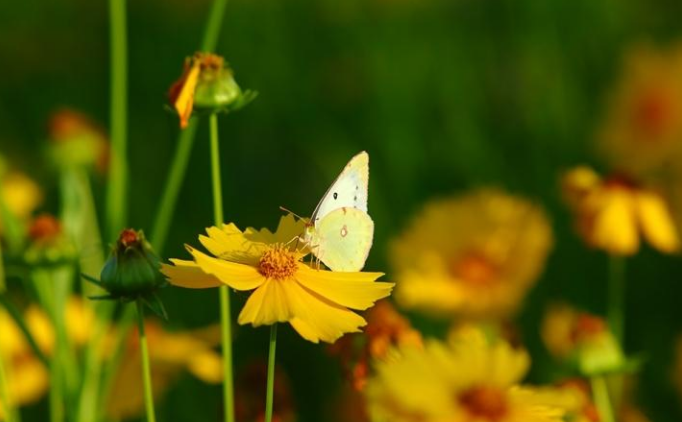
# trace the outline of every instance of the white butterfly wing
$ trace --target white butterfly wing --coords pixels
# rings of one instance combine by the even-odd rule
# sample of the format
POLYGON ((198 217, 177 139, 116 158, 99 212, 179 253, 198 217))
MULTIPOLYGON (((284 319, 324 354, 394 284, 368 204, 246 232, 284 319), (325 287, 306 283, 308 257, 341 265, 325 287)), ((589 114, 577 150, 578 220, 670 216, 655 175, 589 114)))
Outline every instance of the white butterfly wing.
POLYGON ((374 224, 369 215, 358 209, 344 207, 334 210, 321 219, 311 239, 311 250, 331 271, 353 272, 360 271, 364 266, 371 248, 373 240, 374 224))
POLYGON ((318 222, 332 211, 343 207, 359 209, 367 214, 369 167, 369 157, 367 153, 363 151, 352 158, 325 194, 313 213, 311 220, 316 227, 318 222))

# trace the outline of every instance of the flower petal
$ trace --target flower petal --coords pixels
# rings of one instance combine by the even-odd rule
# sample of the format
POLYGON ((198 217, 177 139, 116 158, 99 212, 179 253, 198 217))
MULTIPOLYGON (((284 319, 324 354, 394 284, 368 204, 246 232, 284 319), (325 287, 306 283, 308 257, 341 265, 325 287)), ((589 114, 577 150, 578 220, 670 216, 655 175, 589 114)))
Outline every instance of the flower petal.
POLYGON ((248 240, 240 230, 232 222, 219 228, 214 226, 206 229, 208 236, 200 236, 199 239, 203 246, 213 255, 224 260, 255 266, 259 260, 267 246, 262 243, 258 243, 248 240))
POLYGON ((296 278, 301 285, 327 299, 339 305, 360 310, 368 309, 379 299, 389 296, 395 284, 384 282, 374 282, 384 273, 356 272, 337 272, 317 270, 301 265, 297 273, 296 278))
POLYGON ((287 299, 293 312, 293 318, 289 321, 293 328, 304 338, 312 342, 317 343, 321 340, 332 344, 345 333, 359 332, 361 327, 366 326, 366 321, 360 316, 349 310, 334 303, 307 289, 298 283, 292 280, 292 282, 283 284, 287 299))
POLYGON ((669 211, 665 203, 661 197, 653 193, 641 191, 635 197, 635 202, 640 223, 643 234, 652 246, 661 251, 667 253, 671 253, 676 251, 680 248, 678 234, 669 211))
POLYGON ((255 268, 247 265, 231 262, 211 257, 195 249, 188 247, 188 251, 193 255, 197 264, 203 271, 216 277, 221 282, 236 290, 251 290, 260 286, 264 283, 265 279, 255 268))
POLYGON ((269 279, 251 294, 240 314, 237 322, 242 325, 251 324, 256 327, 262 325, 270 325, 277 322, 288 322, 293 316, 287 296, 282 286, 292 282, 287 280, 283 281, 269 279))
POLYGON ((214 276, 206 273, 193 261, 175 259, 171 259, 172 265, 162 264, 161 271, 166 277, 171 284, 180 287, 198 289, 218 287, 223 284, 214 276))
POLYGON ((631 255, 637 252, 639 248, 639 240, 635 216, 633 199, 629 192, 622 189, 611 189, 607 192, 603 192, 602 203, 602 208, 598 210, 594 220, 592 234, 592 239, 596 246, 601 247, 611 253, 625 255, 631 255))

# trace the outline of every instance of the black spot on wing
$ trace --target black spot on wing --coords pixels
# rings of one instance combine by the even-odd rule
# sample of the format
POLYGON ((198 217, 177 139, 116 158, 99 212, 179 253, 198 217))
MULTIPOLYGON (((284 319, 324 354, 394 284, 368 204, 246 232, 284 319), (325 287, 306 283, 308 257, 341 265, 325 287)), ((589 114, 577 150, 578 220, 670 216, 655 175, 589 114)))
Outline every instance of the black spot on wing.
POLYGON ((333 198, 336 200, 338 197, 338 193, 336 192, 333 193, 333 198))

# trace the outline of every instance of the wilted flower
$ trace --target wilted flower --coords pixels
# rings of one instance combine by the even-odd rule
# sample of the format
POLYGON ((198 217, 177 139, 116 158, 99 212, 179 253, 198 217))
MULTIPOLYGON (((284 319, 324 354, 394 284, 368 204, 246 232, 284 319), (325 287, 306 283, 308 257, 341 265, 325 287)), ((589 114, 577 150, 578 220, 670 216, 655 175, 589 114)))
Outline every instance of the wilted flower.
POLYGON ((173 266, 163 265, 162 271, 173 285, 189 288, 207 288, 225 285, 240 291, 254 290, 247 301, 238 318, 238 324, 269 325, 279 322, 289 322, 302 337, 316 343, 321 340, 332 343, 346 333, 359 331, 366 323, 364 319, 348 309, 365 310, 373 306, 374 302, 389 295, 393 287, 392 283, 374 282, 384 274, 365 272, 334 272, 314 269, 299 260, 307 253, 296 249, 297 242, 291 242, 305 230, 305 222, 288 215, 281 219, 277 231, 273 233, 266 229, 258 230, 247 228, 243 233, 233 224, 207 228, 207 236, 200 236, 200 241, 215 258, 188 247, 195 261, 171 260, 173 266))
POLYGON ((563 187, 565 196, 575 215, 577 229, 587 244, 615 255, 631 255, 638 252, 641 237, 645 239, 656 249, 665 253, 672 253, 678 250, 680 245, 678 233, 667 205, 662 197, 656 192, 637 185, 634 181, 624 176, 613 176, 604 180, 590 168, 582 166, 571 170, 563 176, 563 187))
POLYGON ((232 70, 227 66, 222 57, 214 54, 198 52, 191 58, 186 59, 183 74, 169 89, 169 99, 174 109, 180 117, 180 128, 186 128, 194 109, 212 112, 226 112, 238 110, 254 99, 256 95, 253 91, 242 92, 240 88, 234 79, 232 70))
MULTIPOLYGON (((152 382, 155 399, 159 399, 169 388, 171 384, 183 371, 187 371, 204 382, 214 384, 222 382, 222 358, 213 348, 220 342, 220 331, 218 326, 212 326, 197 330, 181 332, 169 332, 154 320, 148 319, 145 323, 145 330, 149 347, 152 382)), ((125 419, 138 416, 144 411, 144 389, 140 381, 141 361, 138 334, 135 330, 129 333, 123 356, 115 377, 107 403, 107 415, 114 420, 125 419)))
POLYGON ((481 190, 462 197, 431 202, 414 218, 410 227, 394 242, 391 257, 397 281, 396 299, 400 305, 430 313, 479 318, 498 318, 507 316, 516 310, 528 290, 537 280, 544 267, 546 258, 552 245, 552 232, 547 218, 541 208, 523 199, 495 190, 481 190))
POLYGON ((89 119, 86 115, 71 109, 61 109, 52 114, 49 121, 50 154, 53 161, 59 168, 78 167, 94 167, 101 173, 105 173, 108 165, 109 157, 109 145, 104 130, 89 119))
POLYGON ((529 368, 530 358, 525 351, 514 349, 503 341, 489 342, 482 333, 469 330, 465 336, 451 338, 448 344, 432 341, 427 342, 424 348, 402 347, 398 359, 377 363, 376 368, 377 375, 369 379, 365 392, 372 421, 411 422, 443 422, 447 421, 468 422, 488 421, 503 422, 562 422, 565 410, 555 404, 561 401, 560 392, 547 389, 537 389, 519 385, 529 368))
POLYGON ((658 170, 673 160, 682 156, 682 44, 677 44, 667 48, 659 48, 649 45, 636 45, 627 54, 621 75, 609 98, 605 117, 597 135, 599 149, 616 169, 637 174, 658 170))
POLYGON ((423 343, 421 333, 413 328, 408 319, 399 314, 388 300, 381 300, 366 314, 367 324, 364 333, 345 336, 330 347, 330 351, 334 354, 339 355, 350 379, 355 389, 360 390, 364 388, 370 368, 370 361, 390 358, 392 349, 407 346, 421 347, 423 343))
POLYGON ((553 305, 546 314, 542 326, 542 338, 548 350, 558 359, 573 363, 582 374, 589 376, 607 373, 624 371, 629 364, 613 334, 609 331, 607 323, 602 318, 583 312, 578 311, 566 305, 553 305))

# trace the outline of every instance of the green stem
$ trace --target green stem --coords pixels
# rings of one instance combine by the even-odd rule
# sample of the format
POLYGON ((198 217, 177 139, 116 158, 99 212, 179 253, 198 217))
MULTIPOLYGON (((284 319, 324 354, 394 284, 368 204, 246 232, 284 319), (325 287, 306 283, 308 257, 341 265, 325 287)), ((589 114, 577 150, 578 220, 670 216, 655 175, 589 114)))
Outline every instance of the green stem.
MULTIPOLYGON (((4 413, 6 422, 14 422, 18 419, 15 418, 15 410, 9 396, 9 391, 6 372, 5 368, 6 364, 2 350, 2 344, 0 341, 0 414, 4 413)), ((2 251, 0 243, 0 295, 4 295, 6 290, 4 267, 2 251)))
MULTIPOLYGON (((162 255, 178 197, 185 175, 194 142, 197 126, 197 118, 190 120, 189 127, 180 132, 174 157, 159 207, 157 211, 151 237, 153 246, 158 255, 162 255)), ((214 51, 217 44, 225 13, 227 0, 214 0, 204 32, 201 48, 204 52, 214 51)))
MULTIPOLYGON (((221 325, 222 339, 225 413, 225 422, 234 422, 234 404, 233 387, 232 364, 231 324, 229 290, 227 286, 220 286, 221 325)), ((213 193, 214 203, 214 222, 217 227, 222 227, 224 222, 221 179, 219 145, 218 126, 217 116, 215 113, 210 115, 210 143, 213 193)))
POLYGON ((265 422, 272 422, 274 396, 274 386, 276 355, 277 327, 277 323, 274 323, 271 327, 269 347, 267 378, 266 403, 265 416, 265 422))
POLYGON ((170 171, 159 207, 157 211, 151 237, 152 241, 152 246, 157 254, 162 255, 168 233, 172 220, 173 214, 177 200, 184 178, 194 142, 197 125, 196 119, 190 121, 189 126, 185 130, 181 131, 170 171))
POLYGON ((211 52, 215 50, 220 32, 224 16, 227 3, 227 0, 215 0, 213 3, 203 38, 201 49, 205 52, 211 52))
POLYGON ((111 85, 110 124, 112 151, 108 188, 106 199, 106 212, 107 234, 108 238, 113 238, 126 225, 127 215, 126 199, 127 177, 127 61, 126 0, 109 0, 110 12, 110 35, 111 85))
POLYGON ((608 387, 604 376, 602 375, 591 377, 591 383, 594 399, 600 418, 600 422, 615 422, 614 414, 612 404, 609 395, 608 387))
POLYGON ((144 395, 147 419, 147 422, 154 422, 156 421, 154 409, 154 403, 151 379, 151 372, 147 340, 145 332, 144 317, 144 306, 141 300, 139 298, 136 302, 137 306, 138 319, 139 339, 142 363, 142 371, 144 386, 144 395))
POLYGON ((5 294, 0 294, 0 304, 8 313, 22 333, 27 342, 31 348, 36 357, 48 368, 51 366, 49 361, 38 345, 35 339, 31 333, 23 317, 19 311, 8 299, 5 294))
POLYGON ((50 419, 51 422, 64 422, 65 418, 64 411, 64 404, 62 394, 62 382, 60 364, 53 364, 50 369, 50 388, 49 397, 50 419))
POLYGON ((626 262, 624 257, 609 255, 608 310, 607 312, 608 320, 611 330, 619 343, 623 348, 625 329, 625 266, 626 262))

